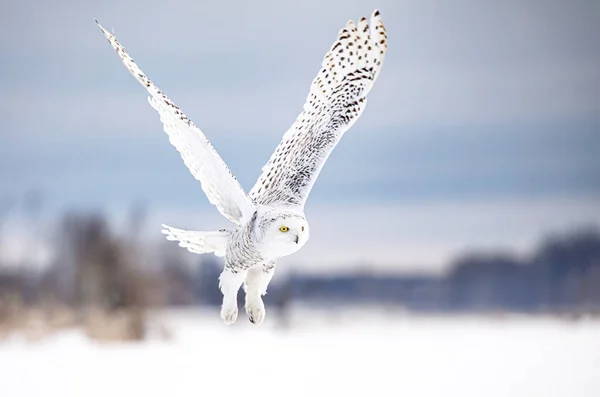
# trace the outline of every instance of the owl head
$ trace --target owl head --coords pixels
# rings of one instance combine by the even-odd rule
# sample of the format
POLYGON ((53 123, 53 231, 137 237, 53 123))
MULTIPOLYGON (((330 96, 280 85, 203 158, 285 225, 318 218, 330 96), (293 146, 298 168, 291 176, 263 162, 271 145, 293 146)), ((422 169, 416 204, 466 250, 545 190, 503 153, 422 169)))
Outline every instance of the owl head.
POLYGON ((271 209, 257 216, 255 227, 255 234, 258 244, 258 248, 263 256, 273 259, 289 255, 299 250, 307 241, 309 237, 309 227, 304 214, 298 211, 289 209, 271 209))

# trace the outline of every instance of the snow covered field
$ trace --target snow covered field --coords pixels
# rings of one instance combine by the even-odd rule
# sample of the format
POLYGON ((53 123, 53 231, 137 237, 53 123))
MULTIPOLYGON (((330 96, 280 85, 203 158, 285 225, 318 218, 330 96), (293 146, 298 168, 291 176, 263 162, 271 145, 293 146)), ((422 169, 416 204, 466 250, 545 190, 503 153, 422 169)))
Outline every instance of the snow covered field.
POLYGON ((39 342, 26 342, 15 337, 0 344, 0 396, 8 397, 178 396, 272 396, 328 396, 357 395, 400 396, 571 397, 600 396, 600 321, 586 320, 578 322, 520 317, 497 318, 449 317, 413 317, 391 312, 356 310, 331 315, 335 312, 294 311, 290 330, 279 328, 276 314, 271 312, 262 328, 254 327, 242 316, 235 325, 228 327, 221 324, 216 312, 170 312, 163 318, 174 333, 169 341, 156 339, 140 344, 100 344, 91 342, 78 332, 70 331, 39 342))

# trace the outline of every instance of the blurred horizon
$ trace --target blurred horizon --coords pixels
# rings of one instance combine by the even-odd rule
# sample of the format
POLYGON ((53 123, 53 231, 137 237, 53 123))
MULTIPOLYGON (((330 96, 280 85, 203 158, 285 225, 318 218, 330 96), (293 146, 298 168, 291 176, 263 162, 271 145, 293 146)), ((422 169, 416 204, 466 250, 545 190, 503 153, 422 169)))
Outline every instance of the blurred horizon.
MULTIPOLYGON (((530 256, 544 239, 556 235, 575 233, 581 230, 600 230, 600 202, 588 198, 576 200, 568 197, 543 201, 534 199, 513 201, 473 202, 421 203, 328 206, 316 205, 306 211, 312 229, 310 242, 299 252, 278 262, 278 273, 301 272, 317 274, 341 274, 367 270, 386 273, 437 274, 447 272, 453 260, 471 252, 490 253, 507 252, 524 258, 530 256), (392 224, 395 229, 393 236, 388 235, 392 224), (549 220, 548 213, 556 213, 549 220), (332 224, 336 230, 331 234, 332 224)), ((32 266, 41 270, 50 266, 59 254, 60 246, 54 236, 60 233, 62 219, 71 215, 98 216, 106 220, 112 233, 136 240, 149 247, 167 245, 180 251, 181 256, 190 264, 196 264, 214 255, 196 255, 165 240, 159 225, 169 219, 172 226, 203 230, 214 230, 231 225, 212 206, 205 210, 156 211, 140 200, 116 211, 108 211, 101 208, 71 206, 55 211, 45 209, 42 193, 34 191, 0 215, 0 267, 32 266), (135 236, 128 231, 131 215, 138 213, 140 217, 135 236), (195 225, 208 225, 196 229, 195 225)), ((221 264, 222 258, 214 258, 221 264)))

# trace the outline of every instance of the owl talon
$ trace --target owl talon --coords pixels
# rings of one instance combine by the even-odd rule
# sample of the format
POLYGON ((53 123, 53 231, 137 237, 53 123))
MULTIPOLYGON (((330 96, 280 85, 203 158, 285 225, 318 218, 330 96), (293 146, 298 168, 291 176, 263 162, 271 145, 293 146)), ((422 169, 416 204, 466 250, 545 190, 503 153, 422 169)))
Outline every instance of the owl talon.
POLYGON ((228 325, 235 323, 237 319, 238 314, 238 310, 237 307, 233 307, 235 308, 227 309, 223 308, 221 312, 221 317, 225 324, 228 325))
POLYGON ((247 304, 246 311, 247 312, 249 321, 254 324, 258 325, 262 324, 264 320, 266 315, 266 311, 263 303, 261 299, 258 299, 258 301, 247 304))

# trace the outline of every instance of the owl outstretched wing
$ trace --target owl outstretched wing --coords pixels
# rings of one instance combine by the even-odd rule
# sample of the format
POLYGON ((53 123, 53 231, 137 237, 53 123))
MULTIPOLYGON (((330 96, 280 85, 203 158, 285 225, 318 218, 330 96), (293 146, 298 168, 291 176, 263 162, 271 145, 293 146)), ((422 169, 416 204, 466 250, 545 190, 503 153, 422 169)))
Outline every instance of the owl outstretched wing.
POLYGON ((262 170, 262 174, 248 195, 255 203, 268 205, 281 204, 290 204, 303 206, 324 164, 344 133, 354 124, 364 110, 367 96, 380 72, 387 48, 387 36, 379 11, 375 9, 368 22, 366 17, 361 18, 357 24, 350 20, 339 33, 338 38, 324 57, 320 71, 313 81, 302 112, 284 135, 282 140, 262 170))
POLYGON ((254 207, 235 176, 229 169, 203 133, 145 74, 138 66, 118 41, 115 36, 107 31, 96 21, 98 25, 117 53, 124 64, 131 73, 146 89, 150 95, 148 99, 151 106, 158 112, 165 132, 168 136, 170 142, 177 150, 191 173, 201 184, 202 188, 210 202, 227 218, 238 225, 242 223, 242 218, 251 216, 254 211, 254 207))

